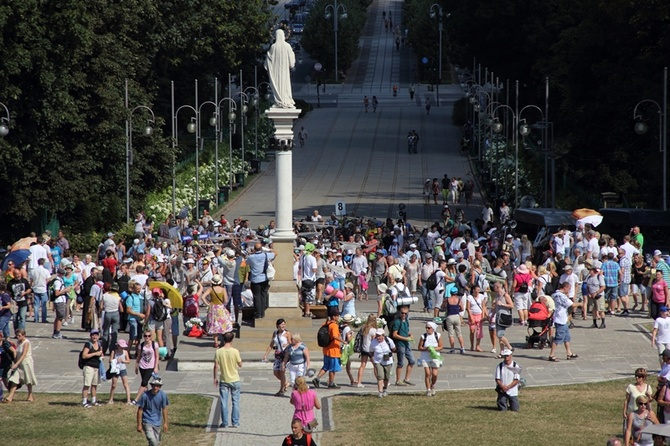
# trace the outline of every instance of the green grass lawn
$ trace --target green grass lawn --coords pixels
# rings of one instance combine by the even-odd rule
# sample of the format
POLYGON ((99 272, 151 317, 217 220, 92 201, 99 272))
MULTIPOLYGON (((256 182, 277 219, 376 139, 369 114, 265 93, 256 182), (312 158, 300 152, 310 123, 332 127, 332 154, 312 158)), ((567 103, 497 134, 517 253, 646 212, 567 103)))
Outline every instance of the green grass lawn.
POLYGON ((520 413, 497 412, 495 403, 496 395, 495 390, 449 391, 438 392, 434 398, 421 395, 390 395, 382 399, 375 395, 334 397, 335 431, 323 433, 322 444, 328 446, 373 445, 396 446, 430 444, 517 446, 530 445, 574 446, 587 445, 604 445, 609 437, 622 434, 622 410, 626 386, 631 380, 619 380, 602 383, 566 386, 523 388, 520 393, 520 413))
MULTIPOLYGON (((146 444, 144 434, 136 431, 136 407, 127 405, 120 399, 112 405, 104 405, 87 409, 82 408, 80 395, 68 394, 35 394, 35 403, 29 403, 21 400, 26 394, 18 392, 18 399, 12 403, 0 405, 0 443, 10 445, 54 445, 75 446, 80 445, 113 446, 146 444)), ((212 400, 206 397, 191 395, 169 395, 168 417, 169 423, 169 432, 163 434, 162 445, 213 445, 215 435, 205 432, 212 400)), ((108 394, 102 394, 102 401, 108 401, 108 394)))

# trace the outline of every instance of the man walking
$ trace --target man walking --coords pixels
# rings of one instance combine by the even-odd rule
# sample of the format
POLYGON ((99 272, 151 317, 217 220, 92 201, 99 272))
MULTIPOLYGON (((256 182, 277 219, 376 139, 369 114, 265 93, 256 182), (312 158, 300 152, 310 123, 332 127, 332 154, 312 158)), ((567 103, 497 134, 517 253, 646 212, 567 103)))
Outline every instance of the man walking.
POLYGON ((342 340, 339 328, 339 324, 340 314, 337 307, 328 307, 328 313, 329 319, 327 323, 330 342, 327 346, 323 347, 323 353, 324 357, 323 366, 316 377, 312 380, 312 384, 318 389, 321 385, 320 378, 328 372, 328 388, 337 389, 341 387, 334 382, 336 372, 341 371, 341 365, 340 361, 342 340))
POLYGON ((143 393, 137 402, 137 431, 145 434, 149 446, 158 446, 160 443, 162 432, 168 432, 168 413, 167 408, 169 401, 166 393, 162 391, 162 380, 158 377, 154 377, 150 383, 151 391, 143 393))
POLYGON ((48 298, 47 287, 47 283, 51 275, 49 271, 44 266, 46 260, 42 258, 38 260, 38 267, 32 270, 29 276, 34 295, 34 322, 38 323, 41 313, 41 323, 47 323, 47 304, 48 298))
POLYGON ((512 351, 508 349, 504 349, 501 353, 503 357, 503 361, 496 366, 495 376, 497 399, 497 404, 498 410, 503 411, 511 410, 518 413, 519 409, 518 393, 521 367, 512 359, 512 351))
POLYGON ((251 289, 254 297, 255 317, 257 319, 263 318, 268 305, 269 291, 270 284, 267 275, 267 270, 269 263, 275 259, 275 253, 271 251, 264 252, 262 244, 259 240, 255 245, 253 254, 248 255, 247 260, 247 264, 250 268, 249 275, 249 280, 251 283, 251 289))
POLYGON ((224 345, 216 351, 213 373, 214 377, 214 383, 219 389, 221 420, 220 428, 224 428, 228 427, 228 399, 230 394, 232 401, 231 428, 239 428, 240 407, 239 409, 241 384, 240 383, 239 370, 242 366, 242 360, 239 351, 231 345, 235 336, 233 332, 228 332, 223 335, 224 345))
POLYGON ((396 386, 414 386, 415 384, 410 381, 410 377, 412 369, 415 364, 415 360, 410 345, 413 339, 409 329, 408 315, 409 311, 409 306, 400 306, 396 317, 391 324, 391 337, 394 341, 396 345, 396 351, 398 360, 396 370, 396 386), (400 380, 405 359, 407 360, 408 364, 405 372, 405 376, 404 380, 400 380))
POLYGON ((572 306, 573 302, 568 296, 569 289, 571 285, 568 281, 559 284, 558 290, 552 295, 555 305, 554 319, 555 329, 555 335, 552 341, 549 357, 549 361, 558 363, 558 359, 554 356, 556 348, 559 344, 564 344, 566 351, 568 360, 572 360, 578 358, 577 354, 572 353, 570 346, 571 337, 568 322, 568 311, 572 306))

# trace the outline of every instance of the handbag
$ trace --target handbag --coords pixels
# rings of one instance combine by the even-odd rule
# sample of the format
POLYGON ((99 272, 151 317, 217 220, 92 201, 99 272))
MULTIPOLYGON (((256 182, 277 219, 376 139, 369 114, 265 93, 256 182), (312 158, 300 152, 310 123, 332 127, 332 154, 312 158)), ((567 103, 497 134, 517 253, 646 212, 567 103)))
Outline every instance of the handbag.
POLYGON ((513 317, 511 311, 500 311, 497 316, 497 324, 502 327, 506 328, 512 326, 513 322, 513 317))

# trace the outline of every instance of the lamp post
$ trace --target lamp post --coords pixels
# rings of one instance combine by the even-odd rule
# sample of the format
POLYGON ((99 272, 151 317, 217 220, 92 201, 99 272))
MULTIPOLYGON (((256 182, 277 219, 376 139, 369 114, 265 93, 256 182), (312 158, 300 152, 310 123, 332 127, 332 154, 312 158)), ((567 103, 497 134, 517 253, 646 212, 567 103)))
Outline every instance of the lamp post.
POLYGON ((246 115, 248 111, 247 103, 249 102, 249 96, 242 91, 241 91, 234 94, 233 97, 239 96, 240 100, 239 110, 240 112, 241 138, 241 155, 243 174, 245 169, 244 167, 245 157, 245 141, 244 128, 246 120, 246 115))
MULTIPOLYGON (((130 110, 129 105, 129 101, 128 78, 125 81, 125 106, 127 115, 125 128, 126 130, 126 222, 130 224, 130 168, 131 170, 133 160, 132 155, 132 135, 133 131, 132 126, 132 119, 133 113, 139 110, 143 110, 151 114, 151 119, 147 119, 147 125, 143 130, 143 134, 146 136, 151 136, 153 132, 152 123, 155 123, 155 116, 153 110, 147 106, 140 105, 130 110)), ((0 128, 0 136, 5 136, 8 132, 8 130, 4 123, 5 118, 3 118, 3 124, 0 128), (4 127, 7 131, 2 131, 4 127)), ((8 123, 10 118, 6 118, 8 123)), ((8 110, 7 115, 9 116, 8 110)))
POLYGON ((515 152, 515 208, 518 208, 519 200, 519 135, 526 137, 531 130, 525 119, 520 118, 526 109, 535 109, 540 112, 543 122, 544 120, 544 114, 541 108, 534 105, 528 105, 524 107, 516 113, 512 108, 507 105, 499 105, 494 109, 492 113, 494 121, 492 125, 492 128, 495 133, 500 133, 503 129, 504 126, 501 124, 496 116, 497 111, 502 108, 507 110, 512 114, 514 131, 513 133, 515 152))
POLYGON ((483 87, 478 84, 473 82, 470 88, 472 90, 474 88, 475 94, 470 93, 469 102, 472 104, 477 117, 478 133, 477 137, 478 147, 478 161, 482 161, 481 138, 481 116, 479 116, 481 109, 481 104, 480 95, 484 95, 488 98, 489 103, 492 102, 491 97, 486 91, 483 91, 483 87))
POLYGON ((442 80, 442 44, 443 22, 443 10, 441 6, 437 4, 433 4, 430 8, 430 18, 438 17, 439 43, 439 58, 438 68, 439 72, 438 74, 437 97, 437 101, 436 101, 438 108, 440 104, 439 97, 439 86, 442 80))
POLYGON ((217 117, 217 124, 220 130, 220 120, 221 112, 224 103, 228 103, 229 111, 227 115, 229 126, 229 185, 232 191, 232 186, 234 182, 234 176, 232 166, 233 145, 232 140, 232 136, 234 132, 234 123, 236 119, 236 113, 237 107, 236 103, 234 99, 230 97, 225 97, 219 101, 217 109, 220 111, 217 117))
POLYGON ((0 102, 0 105, 4 108, 6 115, 7 116, 0 117, 0 137, 4 137, 8 135, 9 131, 10 117, 10 113, 8 108, 5 104, 0 102))
POLYGON ((659 116, 659 151, 663 154, 662 159, 662 210, 667 211, 667 101, 668 79, 668 68, 664 66, 663 79, 663 107, 657 102, 650 99, 645 99, 637 103, 634 109, 633 118, 636 122, 634 128, 635 132, 639 135, 645 134, 648 130, 648 126, 642 119, 642 115, 637 113, 638 107, 645 103, 649 103, 653 104, 657 107, 659 116))
MULTIPOLYGON (((198 207, 199 201, 199 154, 203 141, 201 137, 201 110, 204 105, 212 105, 216 108, 216 103, 209 101, 205 101, 199 105, 198 98, 198 81, 196 78, 195 83, 195 102, 194 106, 188 105, 182 105, 174 111, 174 81, 172 84, 172 107, 173 111, 172 118, 172 129, 173 143, 175 151, 178 145, 178 125, 177 121, 179 112, 183 109, 190 109, 194 114, 187 126, 187 132, 195 135, 195 197, 196 218, 199 218, 199 211, 198 207)), ((173 207, 174 209, 175 192, 176 186, 174 176, 175 178, 174 165, 173 167, 173 207)))
POLYGON ((254 159, 258 161, 258 137, 257 133, 259 128, 257 127, 259 115, 260 95, 258 89, 250 86, 244 89, 244 93, 247 94, 246 92, 250 90, 253 91, 253 96, 251 96, 251 103, 254 110, 254 151, 254 159))
POLYGON ((338 4, 337 0, 335 0, 333 4, 327 5, 325 8, 324 15, 327 21, 333 18, 334 36, 335 64, 335 82, 338 82, 339 78, 338 61, 338 19, 346 19, 348 15, 347 12, 346 6, 342 4, 338 4), (341 11, 341 14, 337 14, 341 11))

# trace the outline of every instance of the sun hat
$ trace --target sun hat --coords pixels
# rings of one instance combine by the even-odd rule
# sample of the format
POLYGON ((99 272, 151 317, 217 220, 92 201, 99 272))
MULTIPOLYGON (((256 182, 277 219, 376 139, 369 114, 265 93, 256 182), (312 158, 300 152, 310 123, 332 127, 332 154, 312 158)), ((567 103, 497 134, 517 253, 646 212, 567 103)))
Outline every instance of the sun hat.
POLYGON ((217 274, 216 274, 214 275, 213 276, 211 282, 214 285, 219 285, 222 283, 222 279, 221 275, 217 274))
POLYGON ((314 244, 310 242, 309 242, 305 244, 305 249, 304 247, 305 252, 313 252, 316 248, 314 244))
POLYGON ((352 283, 350 282, 346 282, 345 284, 345 288, 353 289, 354 287, 352 283))
POLYGON ((444 245, 444 240, 440 238, 438 238, 435 242, 436 245, 444 245))
POLYGON ((122 348, 127 348, 128 346, 127 342, 123 339, 121 339, 117 341, 117 345, 122 348))
POLYGON ((345 322, 349 323, 354 321, 354 316, 350 314, 346 314, 343 318, 342 320, 345 322))
POLYGON ((383 293, 385 293, 388 289, 387 285, 383 283, 380 283, 377 287, 378 292, 383 293))
POLYGON ((528 273, 528 269, 526 265, 524 264, 522 264, 517 268, 518 272, 523 274, 528 273))
POLYGON ((151 380, 150 385, 153 386, 161 386, 163 385, 162 380, 160 377, 155 377, 151 380))
POLYGON ((189 258, 184 261, 184 264, 193 264, 195 263, 194 259, 190 258, 189 258))
POLYGON ((447 262, 447 265, 454 265, 456 264, 456 260, 454 258, 450 258, 447 262))

